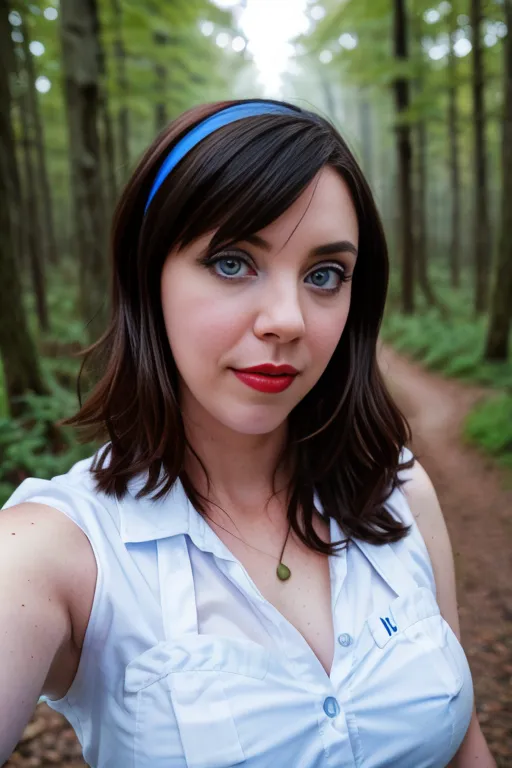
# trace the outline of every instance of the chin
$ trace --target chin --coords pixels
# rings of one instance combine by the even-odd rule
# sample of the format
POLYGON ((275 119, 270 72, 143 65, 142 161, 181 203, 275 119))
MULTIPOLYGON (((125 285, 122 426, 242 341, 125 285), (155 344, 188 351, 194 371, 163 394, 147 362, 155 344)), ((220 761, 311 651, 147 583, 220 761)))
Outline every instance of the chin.
POLYGON ((227 428, 239 434, 252 435, 258 435, 269 434, 282 427, 288 417, 288 411, 284 412, 280 409, 269 407, 253 407, 250 408, 230 409, 229 413, 224 412, 216 414, 216 418, 227 428))

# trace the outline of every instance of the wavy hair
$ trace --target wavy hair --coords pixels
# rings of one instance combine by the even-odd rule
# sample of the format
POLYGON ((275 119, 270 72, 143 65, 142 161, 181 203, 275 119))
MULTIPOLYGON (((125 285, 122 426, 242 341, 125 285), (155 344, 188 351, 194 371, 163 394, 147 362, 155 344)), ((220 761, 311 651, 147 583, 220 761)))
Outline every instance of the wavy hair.
POLYGON ((161 269, 169 252, 215 230, 210 248, 244 239, 269 225, 287 210, 326 165, 336 169, 349 188, 359 223, 359 255, 353 276, 351 306, 344 331, 329 364, 318 382, 289 415, 288 441, 281 458, 291 459, 292 474, 288 495, 288 518, 296 535, 312 550, 330 555, 339 542, 327 544, 318 537, 313 526, 315 490, 326 515, 337 520, 348 541, 354 537, 377 544, 400 540, 409 529, 384 506, 391 492, 402 483, 398 471, 411 467, 414 460, 400 464, 400 452, 410 439, 410 427, 388 393, 377 364, 377 341, 386 299, 389 267, 385 235, 371 191, 346 142, 325 118, 284 102, 295 114, 265 114, 245 118, 218 129, 192 149, 165 180, 144 216, 145 203, 157 172, 173 145, 198 123, 215 112, 243 101, 225 101, 193 107, 174 120, 145 152, 121 196, 114 215, 111 239, 111 317, 108 328, 100 339, 81 353, 84 357, 78 383, 80 407, 75 415, 59 422, 81 430, 87 440, 108 440, 104 450, 96 452, 91 468, 98 490, 122 500, 131 479, 145 472, 145 481, 136 498, 151 494, 156 499, 166 495, 179 477, 193 506, 207 516, 207 500, 194 487, 183 466, 187 449, 194 450, 187 440, 179 404, 178 373, 167 338, 160 298, 161 269), (80 377, 90 354, 101 358, 98 381, 83 404, 80 397, 80 377))

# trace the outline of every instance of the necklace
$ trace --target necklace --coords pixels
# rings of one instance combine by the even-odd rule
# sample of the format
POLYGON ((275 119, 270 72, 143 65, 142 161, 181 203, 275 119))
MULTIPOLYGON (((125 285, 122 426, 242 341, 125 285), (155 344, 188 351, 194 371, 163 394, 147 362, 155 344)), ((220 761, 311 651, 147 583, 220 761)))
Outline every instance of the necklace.
MULTIPOLYGON (((283 582, 288 580, 291 576, 291 571, 288 566, 283 563, 282 559, 291 529, 291 523, 290 523, 282 549, 278 559, 279 563, 276 569, 276 574, 278 579, 283 582)), ((236 538, 247 546, 270 557, 276 558, 273 556, 248 543, 243 539, 233 533, 214 521, 213 522, 232 536, 236 538)))
POLYGON ((291 571, 282 561, 283 556, 285 547, 290 533, 291 527, 291 523, 290 523, 286 537, 279 558, 279 563, 276 569, 276 575, 280 581, 285 581, 289 579, 291 575, 291 571))

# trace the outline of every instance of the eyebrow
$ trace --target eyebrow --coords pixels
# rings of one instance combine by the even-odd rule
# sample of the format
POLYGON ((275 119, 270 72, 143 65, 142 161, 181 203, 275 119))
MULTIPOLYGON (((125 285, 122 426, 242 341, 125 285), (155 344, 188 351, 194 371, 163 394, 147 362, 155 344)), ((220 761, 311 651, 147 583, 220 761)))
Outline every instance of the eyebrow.
MULTIPOLYGON (((343 240, 314 247, 308 254, 308 258, 312 258, 320 256, 326 256, 344 252, 346 253, 350 253, 357 257, 358 251, 356 247, 351 241, 343 240)), ((252 234, 245 237, 244 240, 267 251, 271 251, 272 245, 259 235, 252 234)))

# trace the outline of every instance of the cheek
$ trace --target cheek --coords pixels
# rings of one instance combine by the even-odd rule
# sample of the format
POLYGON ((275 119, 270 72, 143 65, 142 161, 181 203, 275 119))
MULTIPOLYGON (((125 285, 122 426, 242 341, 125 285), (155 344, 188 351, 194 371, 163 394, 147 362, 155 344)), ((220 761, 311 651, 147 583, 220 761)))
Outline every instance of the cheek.
POLYGON ((226 301, 215 301, 209 296, 198 296, 196 293, 182 291, 173 296, 167 295, 164 306, 164 316, 169 342, 178 368, 184 373, 188 368, 200 366, 204 371, 208 366, 208 362, 217 363, 224 353, 233 345, 240 334, 240 325, 243 318, 243 312, 234 313, 226 301))
POLYGON ((346 324, 350 305, 350 297, 336 311, 330 312, 324 312, 311 319, 308 335, 308 344, 312 358, 316 365, 325 367, 333 354, 341 337, 346 324))

